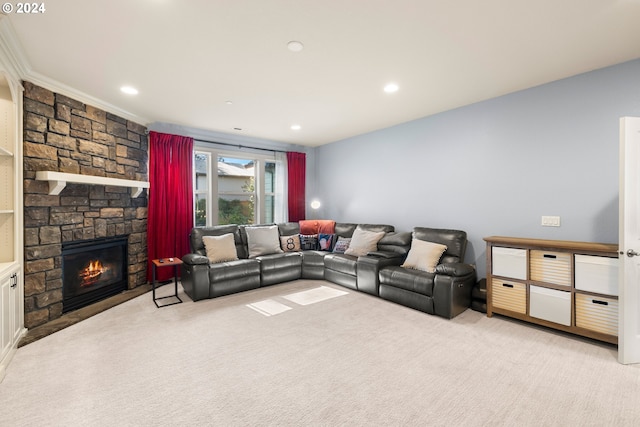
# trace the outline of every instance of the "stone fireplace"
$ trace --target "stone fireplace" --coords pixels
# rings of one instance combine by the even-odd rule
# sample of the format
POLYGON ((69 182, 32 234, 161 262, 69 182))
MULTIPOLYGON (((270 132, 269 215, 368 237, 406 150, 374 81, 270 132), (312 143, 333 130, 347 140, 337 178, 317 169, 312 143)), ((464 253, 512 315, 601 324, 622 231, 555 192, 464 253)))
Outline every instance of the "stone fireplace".
POLYGON ((37 171, 51 171, 141 181, 147 181, 148 143, 145 127, 91 106, 24 81, 24 211, 25 281, 25 327, 31 328, 45 324, 60 317, 66 311, 73 310, 78 300, 82 305, 104 297, 99 290, 93 297, 84 297, 89 284, 74 292, 81 297, 70 303, 65 302, 66 286, 71 279, 65 276, 67 265, 64 258, 65 251, 71 251, 91 240, 104 243, 119 240, 126 242, 123 278, 116 286, 111 283, 105 287, 117 287, 119 293, 123 289, 131 289, 146 283, 147 250, 146 243, 148 195, 146 191, 134 198, 129 188, 100 185, 68 183, 59 195, 50 195, 48 182, 34 179, 37 171))

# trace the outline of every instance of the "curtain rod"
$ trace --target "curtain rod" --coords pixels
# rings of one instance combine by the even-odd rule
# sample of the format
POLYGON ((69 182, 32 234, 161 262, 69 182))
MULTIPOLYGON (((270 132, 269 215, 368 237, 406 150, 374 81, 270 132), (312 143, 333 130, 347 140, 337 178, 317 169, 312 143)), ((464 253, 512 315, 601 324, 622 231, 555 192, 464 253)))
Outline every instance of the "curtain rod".
POLYGON ((202 142, 221 145, 225 146, 234 147, 241 149, 245 148, 254 150, 258 150, 271 152, 275 153, 277 152, 282 153, 286 153, 286 151, 280 150, 271 149, 255 147, 248 146, 244 145, 227 143, 207 140, 199 139, 195 139, 194 137, 194 142, 202 142))

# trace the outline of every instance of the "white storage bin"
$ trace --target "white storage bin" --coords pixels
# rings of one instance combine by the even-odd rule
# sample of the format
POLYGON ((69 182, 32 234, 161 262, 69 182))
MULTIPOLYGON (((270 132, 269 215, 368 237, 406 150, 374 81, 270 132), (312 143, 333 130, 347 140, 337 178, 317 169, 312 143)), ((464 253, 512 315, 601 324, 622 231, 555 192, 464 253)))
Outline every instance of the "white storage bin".
POLYGON ((527 280, 527 251, 524 249, 520 249, 500 247, 492 247, 492 275, 499 276, 523 280, 527 280))
POLYGON ((571 293, 564 291, 535 286, 530 286, 530 301, 529 312, 530 316, 571 327, 571 293))
POLYGON ((608 295, 618 296, 618 258, 598 256, 579 255, 575 255, 575 288, 581 290, 608 295))

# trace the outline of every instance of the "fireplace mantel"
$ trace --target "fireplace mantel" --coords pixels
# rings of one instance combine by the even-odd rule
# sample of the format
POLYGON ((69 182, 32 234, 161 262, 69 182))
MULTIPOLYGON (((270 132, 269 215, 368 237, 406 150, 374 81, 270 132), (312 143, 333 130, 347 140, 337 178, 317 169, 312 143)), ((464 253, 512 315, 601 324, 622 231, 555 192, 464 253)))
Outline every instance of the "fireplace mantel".
POLYGON ((45 181, 49 181, 49 195, 58 195, 65 187, 67 183, 74 183, 112 186, 127 187, 132 188, 132 198, 138 197, 141 194, 143 189, 151 187, 149 182, 97 176, 47 171, 36 171, 36 180, 45 181))

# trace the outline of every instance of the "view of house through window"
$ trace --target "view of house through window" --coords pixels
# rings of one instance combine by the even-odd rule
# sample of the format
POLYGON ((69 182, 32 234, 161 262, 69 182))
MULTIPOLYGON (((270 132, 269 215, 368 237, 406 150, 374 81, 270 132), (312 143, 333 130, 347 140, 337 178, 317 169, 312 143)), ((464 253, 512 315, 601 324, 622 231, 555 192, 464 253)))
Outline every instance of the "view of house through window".
POLYGON ((205 151, 196 151, 194 155, 194 198, 195 226, 234 224, 246 224, 269 223, 275 222, 276 184, 276 161, 250 156, 245 157, 205 151))
POLYGON ((255 162, 248 159, 244 159, 224 157, 218 157, 217 167, 218 179, 218 224, 255 224, 256 191, 255 162))

